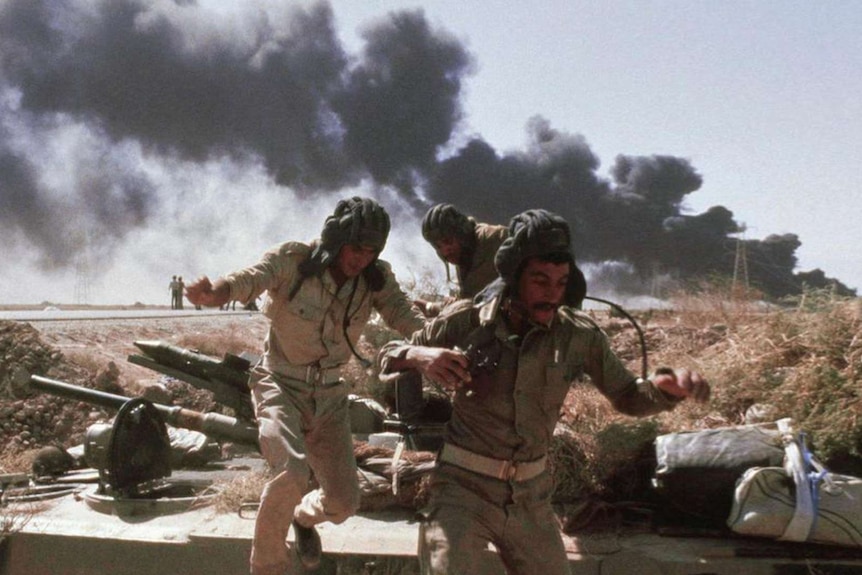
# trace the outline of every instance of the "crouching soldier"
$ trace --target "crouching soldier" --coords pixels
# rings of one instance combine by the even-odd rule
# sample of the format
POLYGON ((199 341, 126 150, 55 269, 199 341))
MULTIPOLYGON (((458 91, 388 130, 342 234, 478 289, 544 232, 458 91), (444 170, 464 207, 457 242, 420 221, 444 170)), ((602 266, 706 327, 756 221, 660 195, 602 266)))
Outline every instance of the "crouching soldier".
POLYGON ((704 402, 709 396, 709 384, 696 372, 665 369, 650 380, 638 379, 611 351, 605 334, 586 316, 576 311, 586 291, 583 275, 575 264, 568 223, 560 217, 544 210, 529 210, 511 219, 508 237, 496 252, 495 265, 500 278, 482 294, 480 304, 467 300, 456 303, 405 342, 392 341, 380 350, 379 361, 384 377, 415 369, 454 392, 453 411, 430 486, 431 498, 420 533, 419 549, 423 575, 464 574, 481 572, 480 563, 489 542, 496 547, 508 574, 556 575, 569 573, 568 560, 550 501, 554 485, 547 466, 549 445, 569 386, 586 376, 620 413, 645 416, 669 409, 687 397, 704 402))
POLYGON ((425 240, 433 246, 439 258, 445 262, 448 281, 450 272, 449 263, 455 267, 458 290, 456 297, 437 302, 414 300, 427 317, 435 317, 449 303, 456 299, 472 298, 497 277, 494 261, 495 253, 508 234, 506 226, 481 223, 461 212, 451 204, 437 204, 427 211, 422 222, 422 233, 425 240))

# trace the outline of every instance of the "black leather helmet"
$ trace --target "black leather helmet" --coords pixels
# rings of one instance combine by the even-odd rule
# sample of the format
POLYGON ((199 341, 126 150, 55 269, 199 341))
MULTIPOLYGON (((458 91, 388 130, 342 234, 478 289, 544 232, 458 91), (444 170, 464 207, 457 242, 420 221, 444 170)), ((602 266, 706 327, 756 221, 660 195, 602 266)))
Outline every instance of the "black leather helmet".
POLYGON ((454 237, 462 241, 474 237, 476 223, 473 218, 468 216, 457 210, 452 204, 442 203, 429 208, 422 221, 422 234, 425 240, 432 244, 446 237, 454 237))
POLYGON ((564 254, 569 261, 571 268, 564 302, 571 307, 580 307, 586 292, 586 282, 582 272, 575 264, 574 253, 571 247, 571 233, 568 223, 561 216, 543 209, 526 210, 510 219, 508 238, 500 245, 495 257, 495 266, 501 278, 510 291, 516 290, 520 273, 526 260, 531 257, 564 254))
MULTIPOLYGON (((384 248, 390 229, 390 219, 385 209, 373 199, 355 196, 339 201, 333 213, 325 220, 319 244, 314 248, 309 258, 299 264, 299 272, 302 279, 313 276, 319 276, 333 262, 344 245, 359 245, 375 247, 380 252, 384 248)), ((373 292, 383 288, 384 276, 376 260, 362 271, 373 292)), ((302 284, 301 281, 296 283, 287 298, 292 300, 302 284)))
POLYGON ((333 214, 326 219, 321 236, 321 248, 335 255, 344 244, 354 244, 375 247, 379 252, 383 249, 387 240, 390 229, 390 218, 384 208, 378 203, 372 199, 355 196, 348 199, 344 199, 338 202, 333 214))

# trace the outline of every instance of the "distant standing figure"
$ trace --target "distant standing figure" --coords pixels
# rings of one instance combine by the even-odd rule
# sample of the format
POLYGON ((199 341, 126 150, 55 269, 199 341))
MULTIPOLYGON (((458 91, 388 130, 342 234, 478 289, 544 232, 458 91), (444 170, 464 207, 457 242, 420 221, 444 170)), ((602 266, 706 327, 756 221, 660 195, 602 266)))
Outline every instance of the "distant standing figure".
POLYGON ((181 275, 177 279, 178 286, 176 300, 176 309, 182 310, 184 308, 183 301, 183 297, 184 289, 185 285, 181 275))
POLYGON ((169 284, 169 288, 171 295, 171 309, 178 309, 178 301, 181 297, 182 291, 176 275, 175 274, 169 284))

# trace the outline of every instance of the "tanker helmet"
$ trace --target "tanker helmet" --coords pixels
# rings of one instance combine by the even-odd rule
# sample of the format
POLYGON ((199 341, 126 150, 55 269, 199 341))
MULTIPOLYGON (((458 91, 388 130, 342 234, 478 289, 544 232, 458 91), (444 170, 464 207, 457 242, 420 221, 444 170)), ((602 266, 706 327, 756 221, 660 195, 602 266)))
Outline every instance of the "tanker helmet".
POLYGON ((473 218, 467 216, 458 210, 451 204, 442 203, 434 206, 427 211, 422 222, 422 234, 425 240, 433 244, 444 238, 453 237, 463 242, 474 237, 476 223, 473 218))
POLYGON ((586 294, 586 282, 582 272, 575 264, 574 253, 571 247, 571 231, 565 219, 558 215, 543 209, 533 209, 514 216, 509 223, 509 235, 500 246, 495 256, 495 265, 500 277, 510 293, 514 292, 517 288, 520 273, 526 261, 532 257, 563 256, 570 264, 570 273, 565 296, 565 304, 576 308, 580 306, 586 294))
POLYGON ((40 449, 37 453, 32 463, 32 469, 34 476, 38 478, 51 477, 57 477, 64 474, 74 467, 74 459, 70 453, 62 448, 54 445, 50 445, 40 449))
POLYGON ((390 220, 388 214, 382 206, 372 199, 355 196, 351 198, 339 201, 333 214, 326 219, 321 236, 321 247, 334 257, 343 245, 360 245, 373 247, 379 252, 384 248, 390 229, 390 220))
MULTIPOLYGON (((339 201, 333 213, 325 220, 319 243, 314 248, 309 258, 298 265, 301 281, 297 282, 287 298, 292 300, 305 278, 321 275, 326 268, 334 262, 343 245, 361 245, 375 248, 379 253, 385 246, 390 228, 389 215, 381 205, 372 199, 355 196, 339 201)), ((373 291, 379 291, 383 287, 384 277, 376 260, 362 272, 373 291)))

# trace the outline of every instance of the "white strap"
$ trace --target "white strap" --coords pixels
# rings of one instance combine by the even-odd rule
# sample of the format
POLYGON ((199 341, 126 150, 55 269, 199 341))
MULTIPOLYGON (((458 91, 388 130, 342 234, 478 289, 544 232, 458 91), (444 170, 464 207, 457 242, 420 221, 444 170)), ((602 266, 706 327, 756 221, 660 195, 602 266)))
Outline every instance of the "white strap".
POLYGON ((399 491, 400 473, 400 462, 406 445, 405 437, 402 435, 398 442, 394 451, 391 464, 392 470, 391 490, 393 495, 397 496, 399 491))
POLYGON ((785 471, 793 478, 796 488, 796 504, 793 516, 779 540, 803 542, 808 540, 816 515, 810 482, 802 452, 793 433, 791 421, 788 417, 777 422, 779 430, 782 434, 785 451, 785 471))

